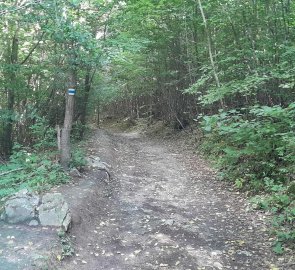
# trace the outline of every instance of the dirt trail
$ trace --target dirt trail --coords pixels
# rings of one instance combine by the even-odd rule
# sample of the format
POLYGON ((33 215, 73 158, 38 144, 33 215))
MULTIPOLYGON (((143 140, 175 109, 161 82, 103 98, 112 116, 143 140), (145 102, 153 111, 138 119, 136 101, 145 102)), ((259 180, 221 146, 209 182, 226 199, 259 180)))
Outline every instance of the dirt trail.
POLYGON ((56 229, 0 224, 0 270, 133 270, 209 270, 216 269, 283 270, 292 269, 293 264, 271 254, 271 238, 266 232, 265 217, 262 213, 246 211, 248 206, 244 196, 225 187, 223 183, 214 180, 214 174, 204 161, 181 147, 178 143, 152 140, 136 133, 112 133, 98 129, 88 144, 88 155, 98 156, 111 166, 111 178, 108 182, 107 172, 87 169, 82 178, 76 178, 70 183, 52 190, 63 193, 69 203, 73 218, 73 225, 69 234, 69 241, 75 249, 75 255, 59 262, 60 246, 56 229), (272 264, 286 266, 274 268, 272 264))
MULTIPOLYGON (((244 197, 236 192, 225 189, 222 184, 214 180, 214 173, 207 167, 205 162, 184 150, 168 143, 150 140, 136 133, 112 134, 99 129, 89 144, 89 152, 100 157, 112 166, 112 178, 109 184, 95 180, 95 174, 91 174, 83 180, 85 187, 81 198, 77 199, 77 192, 72 189, 63 189, 70 201, 74 216, 74 224, 70 234, 76 251, 75 255, 54 268, 65 270, 75 269, 100 270, 164 269, 168 270, 233 269, 249 269, 253 270, 272 269, 271 264, 276 258, 270 252, 269 236, 265 233, 264 216, 256 212, 249 212, 244 197)), ((77 188, 81 190, 80 183, 77 188)))

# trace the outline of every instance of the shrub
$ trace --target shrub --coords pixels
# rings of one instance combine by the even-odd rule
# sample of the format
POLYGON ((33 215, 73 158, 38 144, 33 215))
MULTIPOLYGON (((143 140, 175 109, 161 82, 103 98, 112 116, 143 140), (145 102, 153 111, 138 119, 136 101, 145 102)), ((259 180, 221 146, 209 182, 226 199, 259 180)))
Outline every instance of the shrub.
POLYGON ((255 201, 259 207, 266 210, 271 211, 275 214, 274 223, 274 229, 277 235, 277 240, 274 249, 278 254, 283 251, 282 242, 294 244, 295 236, 294 226, 295 212, 295 185, 293 181, 295 173, 295 103, 291 103, 288 107, 284 108, 277 106, 270 107, 266 106, 255 106, 249 109, 231 110, 227 112, 221 111, 216 115, 202 117, 202 127, 205 139, 202 148, 204 152, 217 159, 217 165, 220 170, 222 177, 231 181, 239 188, 249 189, 253 192, 267 194, 255 201))
POLYGON ((85 160, 85 155, 86 155, 83 149, 76 146, 72 149, 71 156, 70 167, 73 168, 75 167, 76 168, 80 169, 86 165, 87 163, 86 158, 85 160))
POLYGON ((239 185, 247 186, 257 191, 265 188, 267 180, 271 179, 275 184, 282 183, 287 183, 295 172, 294 164, 295 160, 295 102, 285 109, 278 106, 272 107, 265 106, 261 107, 257 106, 253 107, 249 110, 232 110, 228 112, 221 111, 219 115, 207 116, 203 117, 202 122, 202 126, 206 139, 203 145, 204 150, 214 156, 219 155, 219 167, 225 174, 227 178, 235 181, 238 179, 239 185))
POLYGON ((10 158, 10 162, 0 166, 0 174, 3 174, 0 179, 0 198, 2 198, 24 188, 33 189, 39 191, 46 190, 55 185, 66 182, 70 179, 63 171, 60 165, 56 161, 56 153, 47 151, 47 152, 38 153, 32 149, 26 148, 19 145, 15 145, 12 156, 10 158))

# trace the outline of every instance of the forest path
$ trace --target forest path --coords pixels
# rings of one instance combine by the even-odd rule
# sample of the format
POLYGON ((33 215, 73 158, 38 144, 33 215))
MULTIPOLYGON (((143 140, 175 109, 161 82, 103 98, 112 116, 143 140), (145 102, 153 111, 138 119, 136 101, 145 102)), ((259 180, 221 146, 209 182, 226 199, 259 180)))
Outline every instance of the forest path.
MULTIPOLYGON (((265 231, 264 216, 257 212, 246 211, 247 205, 244 196, 234 191, 230 191, 214 178, 214 174, 202 159, 195 156, 189 151, 180 148, 177 144, 149 139, 137 133, 111 133, 98 129, 89 143, 89 152, 93 155, 98 156, 112 166, 112 178, 109 184, 100 182, 93 187, 81 205, 74 196, 71 204, 74 216, 74 224, 70 234, 74 242, 76 254, 63 262, 57 269, 69 270, 74 269, 100 270, 164 269, 168 270, 231 269, 249 269, 253 270, 272 269, 269 237, 265 231)), ((68 191, 71 195, 74 191, 68 191)))

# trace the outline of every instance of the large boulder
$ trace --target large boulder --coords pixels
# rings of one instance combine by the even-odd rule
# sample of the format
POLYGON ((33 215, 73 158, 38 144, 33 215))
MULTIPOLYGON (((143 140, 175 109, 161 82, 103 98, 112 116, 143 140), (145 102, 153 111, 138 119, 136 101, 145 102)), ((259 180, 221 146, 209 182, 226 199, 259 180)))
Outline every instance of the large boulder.
POLYGON ((69 208, 67 203, 61 193, 49 193, 44 195, 42 199, 42 203, 39 208, 39 218, 41 225, 46 226, 53 226, 60 227, 67 231, 70 225, 71 221, 71 216, 69 208))
POLYGON ((41 199, 38 196, 33 194, 26 189, 25 189, 18 192, 12 196, 6 201, 3 214, 1 215, 1 219, 5 220, 7 222, 12 224, 19 223, 28 222, 34 219, 37 215, 37 208, 41 199))

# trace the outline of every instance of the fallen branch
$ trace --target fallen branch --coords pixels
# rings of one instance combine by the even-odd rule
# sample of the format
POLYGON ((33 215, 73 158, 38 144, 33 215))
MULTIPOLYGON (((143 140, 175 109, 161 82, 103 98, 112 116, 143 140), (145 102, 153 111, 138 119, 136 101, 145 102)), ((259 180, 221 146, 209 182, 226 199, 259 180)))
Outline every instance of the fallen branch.
POLYGON ((19 168, 17 169, 16 169, 4 172, 0 174, 0 176, 6 175, 17 171, 23 170, 25 168, 19 168))
POLYGON ((184 125, 183 124, 179 119, 175 113, 175 117, 177 121, 180 125, 181 126, 183 131, 187 134, 189 134, 185 129, 184 125))

